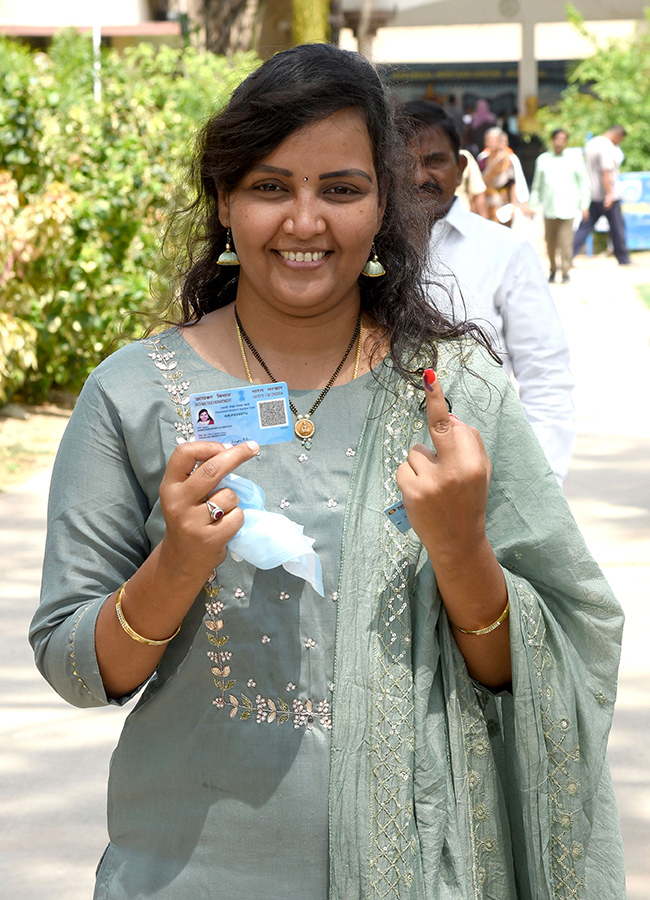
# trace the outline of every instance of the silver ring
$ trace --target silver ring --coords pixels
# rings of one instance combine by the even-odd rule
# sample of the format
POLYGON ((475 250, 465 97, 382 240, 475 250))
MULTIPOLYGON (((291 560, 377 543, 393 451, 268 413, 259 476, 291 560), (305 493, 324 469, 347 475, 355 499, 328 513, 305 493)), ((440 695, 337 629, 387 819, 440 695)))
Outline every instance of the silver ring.
POLYGON ((205 501, 211 519, 215 522, 219 521, 225 515, 225 511, 219 506, 213 503, 209 500, 205 501))

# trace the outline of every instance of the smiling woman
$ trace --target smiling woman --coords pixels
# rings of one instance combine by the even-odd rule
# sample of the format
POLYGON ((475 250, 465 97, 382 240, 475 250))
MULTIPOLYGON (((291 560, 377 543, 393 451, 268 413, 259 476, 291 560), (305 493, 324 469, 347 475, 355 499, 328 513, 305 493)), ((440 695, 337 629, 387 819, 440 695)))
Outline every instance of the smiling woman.
POLYGON ((173 328, 115 353, 89 378, 66 431, 53 475, 41 604, 30 633, 41 672, 66 699, 80 707, 125 702, 143 689, 111 761, 108 848, 98 869, 95 900, 192 900, 208 896, 271 900, 436 900, 623 897, 616 819, 604 752, 615 692, 621 612, 586 549, 510 384, 477 326, 451 323, 424 298, 420 250, 428 241, 409 166, 381 79, 364 57, 325 45, 305 45, 276 55, 248 78, 202 132, 195 167, 197 198, 176 220, 189 225, 187 249, 173 260, 180 275, 166 310, 181 309, 173 328), (234 445, 193 439, 203 429, 236 420, 243 409, 256 419, 259 444, 240 434, 234 445), (283 428, 279 444, 268 435, 283 428))

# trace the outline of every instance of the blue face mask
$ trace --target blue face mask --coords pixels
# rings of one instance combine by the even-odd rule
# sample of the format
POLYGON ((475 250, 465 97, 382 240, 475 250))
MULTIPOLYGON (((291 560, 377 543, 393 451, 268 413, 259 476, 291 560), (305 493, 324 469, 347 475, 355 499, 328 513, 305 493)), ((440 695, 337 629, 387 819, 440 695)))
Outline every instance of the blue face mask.
POLYGON ((319 558, 313 549, 314 540, 304 535, 302 526, 283 515, 265 511, 265 492, 253 481, 233 473, 226 476, 216 487, 214 491, 227 487, 234 491, 239 498, 239 506, 244 512, 244 524, 227 546, 234 560, 239 561, 245 560, 258 569, 270 569, 282 565, 287 572, 308 581, 320 596, 324 596, 322 580, 322 566, 319 558))

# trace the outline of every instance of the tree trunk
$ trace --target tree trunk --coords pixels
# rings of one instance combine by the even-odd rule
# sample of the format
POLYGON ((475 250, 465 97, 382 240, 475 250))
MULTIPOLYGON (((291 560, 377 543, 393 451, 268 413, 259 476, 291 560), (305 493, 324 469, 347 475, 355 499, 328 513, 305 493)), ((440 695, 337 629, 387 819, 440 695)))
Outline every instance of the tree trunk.
POLYGON ((329 0, 292 0, 292 35, 294 45, 305 43, 324 43, 328 41, 330 29, 329 18, 329 0))
POLYGON ((218 54, 228 56, 239 51, 248 51, 252 48, 259 5, 259 0, 203 0, 203 12, 205 21, 206 43, 206 49, 218 54))

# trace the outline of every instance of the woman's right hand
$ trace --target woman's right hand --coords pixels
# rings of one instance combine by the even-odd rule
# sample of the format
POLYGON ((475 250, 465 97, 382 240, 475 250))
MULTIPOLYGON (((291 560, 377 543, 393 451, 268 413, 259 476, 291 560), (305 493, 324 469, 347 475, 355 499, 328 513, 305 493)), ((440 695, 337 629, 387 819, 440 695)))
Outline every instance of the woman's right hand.
MULTIPOLYGON (((244 516, 235 493, 228 488, 211 493, 224 477, 260 451, 254 441, 227 448, 218 443, 204 442, 188 442, 176 448, 168 463, 159 489, 166 530, 162 540, 126 584, 121 596, 122 613, 130 627, 138 634, 154 641, 164 641, 174 633, 212 572, 225 558, 227 544, 243 524, 244 516), (224 516, 214 522, 206 505, 207 498, 224 510, 224 516)), ((116 698, 126 696, 151 675, 164 652, 167 643, 152 645, 134 640, 121 625, 116 614, 116 594, 112 594, 100 611, 95 632, 95 643, 98 663, 107 696, 116 698)))
POLYGON ((212 493, 221 480, 243 463, 259 454, 259 445, 251 441, 228 448, 218 442, 186 442, 176 448, 169 460, 160 487, 160 495, 166 530, 160 549, 162 554, 178 571, 205 581, 212 570, 222 563, 226 555, 226 545, 243 525, 244 519, 237 495, 227 487, 212 493), (206 503, 207 499, 222 509, 225 514, 216 521, 212 519, 206 503))

